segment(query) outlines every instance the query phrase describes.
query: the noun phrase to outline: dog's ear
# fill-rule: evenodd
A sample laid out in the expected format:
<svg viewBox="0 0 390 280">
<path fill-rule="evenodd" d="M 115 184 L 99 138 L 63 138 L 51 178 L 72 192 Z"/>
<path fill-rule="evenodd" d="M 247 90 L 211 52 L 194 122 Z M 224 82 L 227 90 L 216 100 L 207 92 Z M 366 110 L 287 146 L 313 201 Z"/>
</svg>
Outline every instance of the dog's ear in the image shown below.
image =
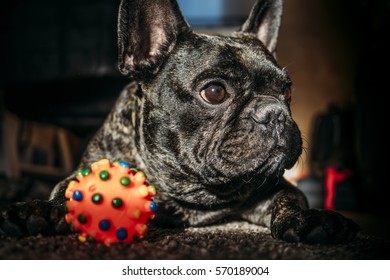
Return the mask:
<svg viewBox="0 0 390 280">
<path fill-rule="evenodd" d="M 120 72 L 125 75 L 135 76 L 143 76 L 147 73 L 153 73 L 160 66 L 164 59 L 174 47 L 178 36 L 182 32 L 190 29 L 182 15 L 176 0 L 122 0 L 119 8 L 118 29 L 119 65 Z"/>
<path fill-rule="evenodd" d="M 252 9 L 250 13 L 248 18 L 241 28 L 239 32 L 251 33 L 256 35 L 258 39 L 262 41 L 269 51 L 275 56 L 276 52 L 276 48 L 283 7 L 283 0 L 257 0 Z"/>
</svg>

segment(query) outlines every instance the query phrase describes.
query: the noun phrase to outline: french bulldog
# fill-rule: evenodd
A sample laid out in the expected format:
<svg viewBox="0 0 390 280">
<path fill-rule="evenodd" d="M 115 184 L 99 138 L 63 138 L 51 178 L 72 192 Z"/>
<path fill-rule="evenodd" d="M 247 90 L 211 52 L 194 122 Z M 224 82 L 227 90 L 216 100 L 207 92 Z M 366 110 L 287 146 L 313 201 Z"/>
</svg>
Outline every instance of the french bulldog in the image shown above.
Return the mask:
<svg viewBox="0 0 390 280">
<path fill-rule="evenodd" d="M 291 115 L 290 107 L 292 83 L 286 70 L 278 65 L 276 58 L 277 39 L 282 16 L 283 0 L 256 0 L 248 18 L 240 29 L 229 36 L 198 34 L 186 22 L 175 0 L 122 0 L 119 9 L 118 29 L 119 71 L 129 77 L 129 85 L 123 90 L 111 112 L 88 146 L 78 168 L 84 168 L 103 158 L 123 160 L 144 171 L 148 176 L 148 181 L 157 186 L 157 194 L 154 199 L 158 206 L 156 216 L 152 221 L 159 225 L 170 225 L 202 226 L 232 219 L 241 219 L 270 228 L 272 237 L 290 242 L 329 243 L 345 242 L 354 238 L 358 230 L 357 224 L 338 213 L 326 210 L 310 209 L 303 193 L 283 178 L 284 171 L 292 167 L 301 155 L 302 143 L 300 132 Z M 20 236 L 42 234 L 63 234 L 70 231 L 64 219 L 65 190 L 69 181 L 75 179 L 72 175 L 56 185 L 47 201 L 36 200 L 13 204 L 3 212 L 0 222 L 0 231 L 6 236 Z"/>
</svg>

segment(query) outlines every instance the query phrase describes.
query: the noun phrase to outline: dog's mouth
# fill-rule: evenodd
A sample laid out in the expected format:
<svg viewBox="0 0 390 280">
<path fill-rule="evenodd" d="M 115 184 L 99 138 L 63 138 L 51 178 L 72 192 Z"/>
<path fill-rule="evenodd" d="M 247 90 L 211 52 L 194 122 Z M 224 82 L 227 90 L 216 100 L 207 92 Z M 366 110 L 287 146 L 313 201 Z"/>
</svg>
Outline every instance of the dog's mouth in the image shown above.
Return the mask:
<svg viewBox="0 0 390 280">
<path fill-rule="evenodd" d="M 265 159 L 258 158 L 256 164 L 245 165 L 245 161 L 241 162 L 224 162 L 223 164 L 209 165 L 209 170 L 211 174 L 205 178 L 206 185 L 214 189 L 219 187 L 224 188 L 228 186 L 237 186 L 237 188 L 245 184 L 257 184 L 267 178 L 278 178 L 282 176 L 287 166 L 288 161 L 286 154 L 280 151 L 275 151 L 274 153 L 270 153 Z"/>
<path fill-rule="evenodd" d="M 256 169 L 242 173 L 235 174 L 231 173 L 224 175 L 214 176 L 206 178 L 206 182 L 204 185 L 210 193 L 216 194 L 219 198 L 231 199 L 235 197 L 243 197 L 251 193 L 253 190 L 267 187 L 269 183 L 280 179 L 284 172 L 286 163 L 285 156 L 281 155 L 273 157 L 272 160 L 268 160 L 259 165 Z"/>
<path fill-rule="evenodd" d="M 299 131 L 296 124 L 292 120 L 286 121 L 283 125 L 283 129 L 279 129 L 270 125 L 269 127 L 255 123 L 251 121 L 244 120 L 236 124 L 237 130 L 234 126 L 224 133 L 225 137 L 219 142 L 212 146 L 207 156 L 207 160 L 215 171 L 213 178 L 209 179 L 213 182 L 228 183 L 237 178 L 260 178 L 260 180 L 271 177 L 278 178 L 284 174 L 285 169 L 291 168 L 299 158 L 302 150 L 302 142 Z"/>
<path fill-rule="evenodd" d="M 283 125 L 283 130 L 272 126 L 268 127 L 247 121 L 239 123 L 239 130 L 228 131 L 224 133 L 225 137 L 219 142 L 214 144 L 209 151 L 207 158 L 209 175 L 207 179 L 209 184 L 216 185 L 230 184 L 239 180 L 254 181 L 263 180 L 266 178 L 279 178 L 283 175 L 285 170 L 290 168 L 297 162 L 302 150 L 302 142 L 299 131 L 295 123 L 292 121 L 286 121 Z"/>
</svg>

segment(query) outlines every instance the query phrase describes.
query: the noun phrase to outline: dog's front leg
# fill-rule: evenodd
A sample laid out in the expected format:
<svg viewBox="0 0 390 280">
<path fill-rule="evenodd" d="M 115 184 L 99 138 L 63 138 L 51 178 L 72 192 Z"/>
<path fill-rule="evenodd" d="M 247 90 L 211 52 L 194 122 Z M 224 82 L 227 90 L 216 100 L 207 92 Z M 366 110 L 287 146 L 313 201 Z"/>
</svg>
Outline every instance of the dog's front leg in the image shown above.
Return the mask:
<svg viewBox="0 0 390 280">
<path fill-rule="evenodd" d="M 274 238 L 284 240 L 288 242 L 321 243 L 340 243 L 349 241 L 354 238 L 358 230 L 358 226 L 353 221 L 334 211 L 314 209 L 309 209 L 307 201 L 304 195 L 300 190 L 284 181 L 279 191 L 266 200 L 262 200 L 253 208 L 243 213 L 243 217 L 251 222 L 269 227 Z"/>
</svg>

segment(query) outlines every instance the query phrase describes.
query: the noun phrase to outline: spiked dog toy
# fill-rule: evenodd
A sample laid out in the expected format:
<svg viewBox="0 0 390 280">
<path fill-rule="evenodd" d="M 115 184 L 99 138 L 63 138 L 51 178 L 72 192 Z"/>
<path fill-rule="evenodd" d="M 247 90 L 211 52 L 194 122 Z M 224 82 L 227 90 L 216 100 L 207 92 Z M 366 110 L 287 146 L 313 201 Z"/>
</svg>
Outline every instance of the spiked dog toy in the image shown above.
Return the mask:
<svg viewBox="0 0 390 280">
<path fill-rule="evenodd" d="M 148 230 L 147 222 L 154 217 L 156 209 L 156 203 L 151 200 L 156 193 L 155 187 L 147 183 L 145 174 L 143 172 L 131 167 L 127 162 L 115 161 L 111 163 L 108 159 L 103 159 L 99 161 L 91 164 L 91 168 L 80 170 L 76 176 L 76 180 L 71 180 L 65 193 L 67 210 L 65 217 L 66 221 L 74 231 L 79 232 L 78 237 L 80 241 L 95 240 L 103 243 L 108 246 L 112 243 L 123 242 L 132 242 L 135 235 L 142 239 Z"/>
</svg>

